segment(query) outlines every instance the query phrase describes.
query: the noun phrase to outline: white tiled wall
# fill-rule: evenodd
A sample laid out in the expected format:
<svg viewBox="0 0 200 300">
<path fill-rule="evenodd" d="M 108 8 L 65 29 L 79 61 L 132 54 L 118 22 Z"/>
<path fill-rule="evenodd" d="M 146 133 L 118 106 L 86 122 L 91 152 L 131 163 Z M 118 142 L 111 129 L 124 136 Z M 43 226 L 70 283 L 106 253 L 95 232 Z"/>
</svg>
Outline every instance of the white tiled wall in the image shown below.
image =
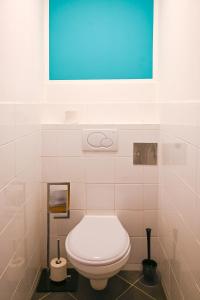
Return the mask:
<svg viewBox="0 0 200 300">
<path fill-rule="evenodd" d="M 42 6 L 40 0 L 22 0 L 14 1 L 8 0 L 0 2 L 0 39 L 1 43 L 0 68 L 0 299 L 5 300 L 30 299 L 35 280 L 40 269 L 41 263 L 40 226 L 40 188 L 41 182 L 40 145 L 41 138 L 40 127 L 40 103 L 42 96 L 41 82 L 42 74 L 42 37 L 41 33 L 42 19 Z"/>
<path fill-rule="evenodd" d="M 185 127 L 182 128 L 182 122 L 178 125 L 174 125 L 168 116 L 169 125 L 166 123 L 161 126 L 161 166 L 160 170 L 161 178 L 159 208 L 160 208 L 159 221 L 159 232 L 162 251 L 162 255 L 165 259 L 165 263 L 169 271 L 163 273 L 163 280 L 166 289 L 169 295 L 169 299 L 172 299 L 174 293 L 181 293 L 179 299 L 189 299 L 191 294 L 193 299 L 200 299 L 200 245 L 199 234 L 200 230 L 199 221 L 200 194 L 198 189 L 199 179 L 198 175 L 199 171 L 199 155 L 200 151 L 198 146 L 192 143 L 184 137 L 185 133 Z M 188 130 L 190 126 L 189 121 L 191 117 L 192 122 L 198 119 L 198 112 L 200 108 L 198 103 L 198 110 L 193 114 L 188 117 Z M 170 106 L 170 110 L 174 104 L 163 105 L 163 111 L 165 114 Z M 180 102 L 180 108 L 183 110 L 184 104 Z M 190 284 L 185 285 L 188 277 L 190 281 Z M 179 133 L 176 131 L 179 126 Z M 173 281 L 175 277 L 176 285 Z M 199 139 L 197 134 L 196 139 Z M 184 298 L 181 298 L 183 294 Z"/>
<path fill-rule="evenodd" d="M 161 149 L 160 187 L 159 207 L 160 211 L 159 216 L 159 233 L 161 245 L 161 250 L 160 261 L 163 283 L 169 300 L 189 299 L 196 300 L 200 299 L 200 192 L 199 188 L 200 176 L 200 153 L 199 143 L 200 131 L 200 124 L 199 120 L 200 110 L 200 78 L 199 74 L 200 66 L 200 41 L 195 37 L 199 36 L 200 5 L 200 1 L 178 1 L 169 0 L 164 2 L 160 1 L 160 19 L 159 23 L 160 37 L 160 47 L 159 51 L 160 59 L 160 68 L 159 95 L 161 103 Z"/>
<path fill-rule="evenodd" d="M 157 211 L 158 189 L 158 173 L 157 166 L 139 166 L 133 165 L 133 142 L 159 142 L 159 127 L 150 125 L 116 125 L 119 137 L 118 152 L 83 152 L 81 146 L 83 125 L 43 125 L 42 136 L 42 150 L 44 193 L 44 203 L 46 203 L 46 182 L 71 181 L 71 216 L 69 220 L 52 220 L 51 256 L 55 255 L 56 238 L 59 237 L 61 240 L 63 256 L 66 256 L 64 247 L 64 243 L 67 233 L 80 221 L 84 214 L 117 214 L 119 218 L 131 237 L 132 245 L 132 251 L 129 263 L 129 267 L 134 268 L 139 268 L 141 261 L 146 255 L 145 227 L 152 227 L 153 243 L 153 256 L 157 256 L 157 249 L 158 244 L 157 233 Z M 96 128 L 93 126 L 84 125 L 88 128 Z M 100 129 L 102 125 L 96 125 Z"/>
</svg>

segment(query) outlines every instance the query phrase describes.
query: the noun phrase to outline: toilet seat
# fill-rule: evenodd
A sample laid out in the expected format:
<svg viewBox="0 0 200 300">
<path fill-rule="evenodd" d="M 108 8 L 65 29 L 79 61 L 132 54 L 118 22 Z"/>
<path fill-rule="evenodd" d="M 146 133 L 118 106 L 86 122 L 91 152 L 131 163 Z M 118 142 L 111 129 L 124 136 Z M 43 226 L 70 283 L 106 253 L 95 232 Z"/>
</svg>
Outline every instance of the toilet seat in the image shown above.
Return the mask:
<svg viewBox="0 0 200 300">
<path fill-rule="evenodd" d="M 118 261 L 126 255 L 130 250 L 130 241 L 129 237 L 127 233 L 121 224 L 117 216 L 85 216 L 78 225 L 76 225 L 72 231 L 68 235 L 65 243 L 67 252 L 70 257 L 75 260 L 83 264 L 96 266 L 101 265 L 101 266 L 110 264 L 114 263 Z"/>
</svg>

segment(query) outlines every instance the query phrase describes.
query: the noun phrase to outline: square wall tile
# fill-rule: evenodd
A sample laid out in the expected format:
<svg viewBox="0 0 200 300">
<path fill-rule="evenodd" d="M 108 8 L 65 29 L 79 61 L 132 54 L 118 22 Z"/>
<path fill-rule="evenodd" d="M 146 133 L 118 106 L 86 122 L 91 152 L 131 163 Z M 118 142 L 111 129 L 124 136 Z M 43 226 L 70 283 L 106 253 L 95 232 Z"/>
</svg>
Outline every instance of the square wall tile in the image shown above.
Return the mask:
<svg viewBox="0 0 200 300">
<path fill-rule="evenodd" d="M 170 275 L 171 281 L 170 290 L 170 294 L 172 299 L 180 300 L 184 299 L 184 297 L 180 288 L 179 284 L 178 284 L 176 279 L 171 269 L 170 270 Z"/>
<path fill-rule="evenodd" d="M 13 219 L 3 231 L 0 235 L 1 254 L 0 267 L 0 277 L 5 269 L 9 261 L 16 250 L 17 248 L 17 242 L 15 236 L 16 230 L 15 232 L 15 227 L 16 223 L 14 219 Z"/>
<path fill-rule="evenodd" d="M 157 211 L 153 211 L 147 210 L 149 211 L 144 211 L 144 234 L 146 234 L 146 233 L 145 229 L 147 228 L 151 228 L 152 230 L 151 235 L 153 236 L 157 236 L 158 232 L 158 224 L 157 215 Z"/>
<path fill-rule="evenodd" d="M 83 183 L 72 183 L 74 182 L 70 183 L 70 208 L 73 209 L 85 209 L 86 205 L 86 197 L 85 184 Z"/>
<path fill-rule="evenodd" d="M 154 143 L 159 141 L 159 131 L 157 130 L 120 130 L 119 133 L 119 148 L 118 155 L 121 156 L 128 156 L 133 157 L 133 143 Z"/>
<path fill-rule="evenodd" d="M 15 172 L 15 150 L 14 143 L 10 143 L 6 145 L 1 147 L 0 148 L 0 188 L 1 188 L 5 185 L 12 179 L 14 178 Z"/>
<path fill-rule="evenodd" d="M 41 108 L 39 104 L 36 104 L 31 103 L 27 104 L 17 104 L 15 105 L 16 113 L 16 137 L 18 138 L 29 134 L 32 133 L 37 130 L 40 130 L 40 110 Z"/>
<path fill-rule="evenodd" d="M 196 179 L 197 191 L 199 198 L 200 196 L 200 149 L 198 150 L 197 159 L 197 174 Z"/>
<path fill-rule="evenodd" d="M 81 158 L 77 157 L 45 157 L 42 159 L 43 165 L 43 172 L 42 170 L 43 177 L 43 181 L 46 182 L 61 182 L 61 181 L 65 182 L 69 181 L 70 182 L 84 182 L 83 161 Z"/>
<path fill-rule="evenodd" d="M 41 153 L 40 152 L 40 135 L 39 133 L 35 133 L 37 134 L 28 135 L 16 140 L 16 174 L 26 169 L 30 163 L 35 162 L 33 161 L 38 161 L 40 158 Z"/>
<path fill-rule="evenodd" d="M 144 184 L 146 185 L 143 185 L 144 208 L 145 210 L 149 209 L 152 210 L 156 210 L 158 207 L 158 184 Z"/>
<path fill-rule="evenodd" d="M 42 133 L 42 149 L 41 154 L 43 157 L 48 156 L 61 156 L 59 155 L 60 151 L 60 145 L 61 141 L 59 132 L 61 131 L 55 130 L 43 130 Z"/>
<path fill-rule="evenodd" d="M 158 166 L 143 166 L 144 170 L 143 168 L 144 175 L 143 180 L 144 183 L 158 183 L 158 174 L 159 176 L 158 171 Z"/>
<path fill-rule="evenodd" d="M 143 212 L 141 211 L 122 210 L 117 210 L 116 213 L 119 219 L 124 227 L 127 231 L 130 237 L 141 237 L 144 235 L 143 224 Z"/>
<path fill-rule="evenodd" d="M 115 194 L 114 188 L 114 184 L 87 184 L 86 189 L 86 206 L 87 210 L 99 210 L 97 209 L 104 210 L 113 210 L 114 208 L 114 192 Z"/>
<path fill-rule="evenodd" d="M 197 238 L 199 241 L 200 243 L 200 216 L 199 218 L 200 214 L 200 197 L 199 197 L 195 200 L 197 200 L 196 205 L 195 220 L 195 234 Z"/>
<path fill-rule="evenodd" d="M 60 251 L 61 257 L 63 257 L 67 259 L 67 254 L 65 246 L 66 236 L 62 236 L 52 235 L 50 237 L 50 259 L 52 259 L 56 257 L 57 257 L 57 241 L 59 238 L 60 242 Z"/>
<path fill-rule="evenodd" d="M 82 147 L 81 143 L 82 139 L 81 132 L 80 130 L 44 130 L 42 133 L 42 156 L 80 156 L 82 153 Z"/>
<path fill-rule="evenodd" d="M 128 262 L 129 263 L 133 264 L 134 263 L 138 264 L 142 264 L 142 261 L 147 258 L 147 242 L 146 238 L 142 237 L 131 237 L 131 253 Z M 154 259 L 158 262 L 156 250 L 158 243 L 157 238 L 152 238 L 151 241 L 151 249 L 152 249 L 151 253 L 152 259 Z M 141 266 L 142 268 L 142 265 Z"/>
<path fill-rule="evenodd" d="M 121 210 L 126 209 L 124 210 L 133 209 L 143 209 L 143 185 L 135 184 L 117 184 L 115 187 L 115 208 Z"/>
<path fill-rule="evenodd" d="M 7 143 L 10 141 L 14 140 L 15 136 L 15 105 L 13 104 L 2 104 L 1 102 L 0 107 L 0 145 L 2 145 Z"/>
<path fill-rule="evenodd" d="M 199 285 L 198 281 L 194 280 L 196 279 L 191 272 L 190 268 L 190 264 L 187 264 L 186 261 L 185 257 L 181 256 L 181 253 L 179 253 L 179 258 L 180 266 L 179 264 L 178 274 L 174 274 L 181 289 L 184 299 L 192 299 L 196 300 L 200 299 L 200 292 Z"/>
<path fill-rule="evenodd" d="M 178 176 L 188 185 L 195 191 L 196 189 L 196 179 L 197 165 L 198 149 L 194 146 L 190 144 L 183 142 L 182 140 L 176 139 L 176 144 L 175 142 L 174 148 L 179 148 L 175 157 L 174 164 L 172 167 L 172 171 Z M 182 159 L 180 162 L 180 157 L 182 157 Z"/>
<path fill-rule="evenodd" d="M 86 213 L 88 215 L 99 215 L 101 216 L 106 215 L 113 216 L 111 215 L 116 215 L 116 211 L 114 210 L 109 209 L 107 210 L 102 210 L 98 209 L 96 210 L 87 210 Z"/>
<path fill-rule="evenodd" d="M 18 248 L 15 254 L 8 265 L 8 266 L 0 280 L 0 298 L 3 299 L 12 299 L 12 294 L 17 286 L 20 282 L 23 276 L 26 266 L 26 258 L 24 246 L 22 243 Z M 20 263 L 15 263 L 18 262 Z"/>
<path fill-rule="evenodd" d="M 115 182 L 118 183 L 143 183 L 143 166 L 134 166 L 132 157 L 117 157 L 115 161 Z"/>
<path fill-rule="evenodd" d="M 55 234 L 59 236 L 64 236 L 66 237 L 69 232 L 80 222 L 84 215 L 84 210 L 71 210 L 70 213 L 70 218 L 68 219 L 56 219 L 55 218 L 54 223 L 56 227 L 56 232 L 55 230 L 53 231 L 57 233 Z"/>
<path fill-rule="evenodd" d="M 108 158 L 101 158 L 97 157 L 95 158 L 86 158 L 84 159 L 85 171 L 85 179 L 86 183 L 114 183 L 114 160 L 112 157 Z"/>
<path fill-rule="evenodd" d="M 131 251 L 130 256 L 128 262 L 129 263 L 134 264 L 132 263 L 142 264 L 142 260 L 146 258 L 146 250 L 145 239 L 141 237 L 131 237 Z M 141 266 L 142 268 L 142 265 Z"/>
<path fill-rule="evenodd" d="M 183 181 L 179 178 L 177 178 L 177 180 L 172 183 L 170 187 L 171 187 L 171 199 L 173 199 L 173 203 L 177 210 L 179 214 L 181 214 L 184 221 L 190 228 L 194 233 L 195 229 L 195 217 L 197 209 L 196 204 L 198 201 L 198 196 L 192 190 L 189 186 L 185 185 Z"/>
<path fill-rule="evenodd" d="M 21 196 L 20 199 L 23 203 L 24 199 L 24 196 L 16 187 L 15 181 L 11 181 L 5 188 L 0 191 L 0 233 L 4 228 L 11 220 L 17 212 L 19 208 L 19 204 L 22 203 L 17 200 L 19 200 L 18 196 Z"/>
<path fill-rule="evenodd" d="M 25 299 L 26 299 L 31 288 L 29 277 L 29 269 L 27 268 L 24 273 L 24 275 L 19 285 L 15 291 L 14 291 L 12 299 L 18 300 Z"/>
</svg>

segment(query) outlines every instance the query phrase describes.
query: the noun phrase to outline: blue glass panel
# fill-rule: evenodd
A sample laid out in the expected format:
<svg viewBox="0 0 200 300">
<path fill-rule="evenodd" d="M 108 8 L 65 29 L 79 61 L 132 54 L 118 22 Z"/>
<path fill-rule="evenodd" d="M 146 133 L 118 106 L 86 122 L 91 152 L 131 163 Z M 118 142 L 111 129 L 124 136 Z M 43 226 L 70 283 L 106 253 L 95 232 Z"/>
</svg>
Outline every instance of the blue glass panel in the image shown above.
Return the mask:
<svg viewBox="0 0 200 300">
<path fill-rule="evenodd" d="M 153 0 L 49 0 L 49 76 L 50 80 L 68 80 L 91 79 L 147 79 L 152 78 L 153 52 Z"/>
</svg>

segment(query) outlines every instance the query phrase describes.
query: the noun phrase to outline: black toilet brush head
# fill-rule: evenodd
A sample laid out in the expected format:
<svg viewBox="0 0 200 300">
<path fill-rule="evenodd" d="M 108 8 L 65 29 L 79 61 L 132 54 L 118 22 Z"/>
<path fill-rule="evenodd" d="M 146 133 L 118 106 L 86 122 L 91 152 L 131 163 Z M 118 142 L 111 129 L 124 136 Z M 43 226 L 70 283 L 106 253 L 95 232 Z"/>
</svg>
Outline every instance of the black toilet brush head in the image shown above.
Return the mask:
<svg viewBox="0 0 200 300">
<path fill-rule="evenodd" d="M 146 228 L 147 244 L 147 250 L 148 258 L 143 260 L 142 262 L 143 270 L 143 274 L 142 283 L 147 285 L 152 286 L 156 285 L 158 282 L 158 277 L 156 269 L 157 269 L 157 263 L 156 261 L 151 259 L 151 228 Z"/>
</svg>

